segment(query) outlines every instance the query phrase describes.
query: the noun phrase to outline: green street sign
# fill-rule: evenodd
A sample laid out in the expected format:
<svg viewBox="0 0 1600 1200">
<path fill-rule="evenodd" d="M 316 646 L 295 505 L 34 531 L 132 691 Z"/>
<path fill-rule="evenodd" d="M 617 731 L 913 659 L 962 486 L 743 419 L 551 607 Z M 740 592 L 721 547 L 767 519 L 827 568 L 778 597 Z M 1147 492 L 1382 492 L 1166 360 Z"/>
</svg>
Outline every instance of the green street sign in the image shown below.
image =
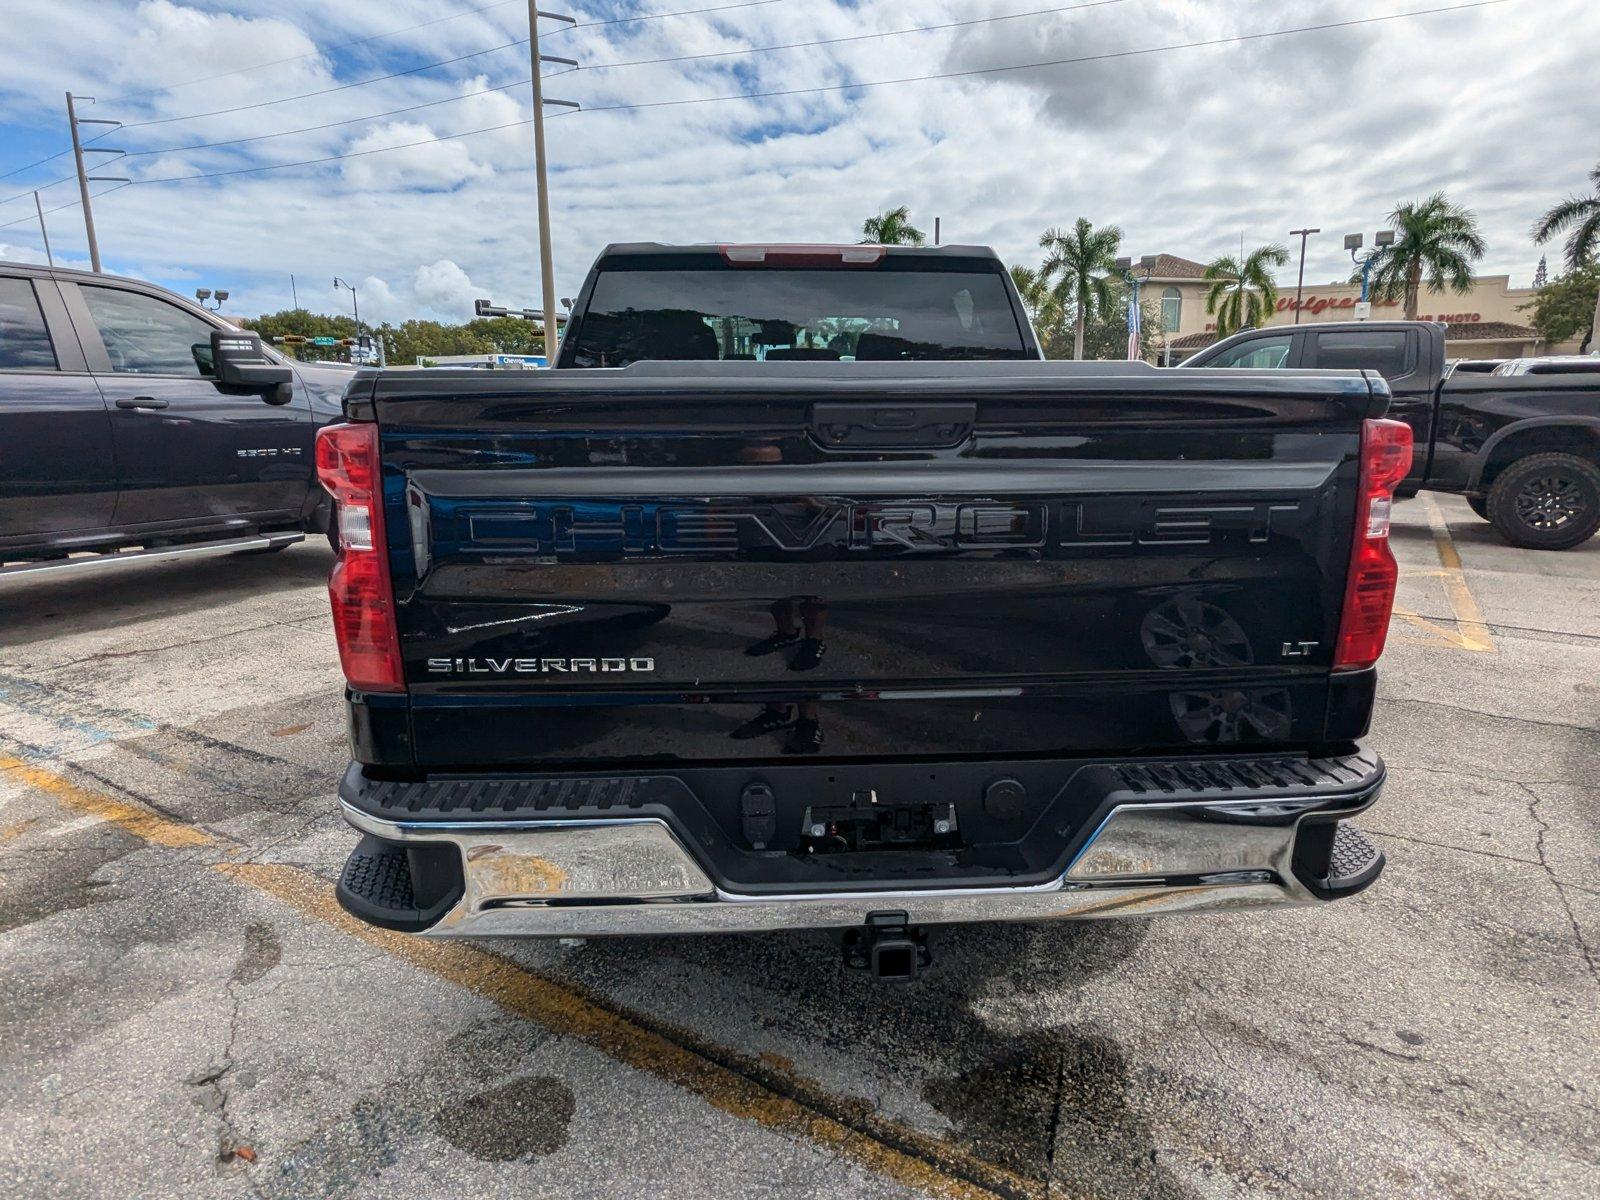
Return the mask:
<svg viewBox="0 0 1600 1200">
<path fill-rule="evenodd" d="M 316 336 L 310 339 L 312 345 L 330 347 L 338 344 L 339 339 L 329 336 Z"/>
</svg>

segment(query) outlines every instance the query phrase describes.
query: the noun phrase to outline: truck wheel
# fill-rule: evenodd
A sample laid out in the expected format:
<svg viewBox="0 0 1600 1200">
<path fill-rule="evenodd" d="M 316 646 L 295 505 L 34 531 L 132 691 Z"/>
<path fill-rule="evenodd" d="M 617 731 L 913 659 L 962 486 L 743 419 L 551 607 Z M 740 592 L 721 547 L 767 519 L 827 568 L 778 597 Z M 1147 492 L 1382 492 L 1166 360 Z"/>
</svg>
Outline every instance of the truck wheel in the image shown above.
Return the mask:
<svg viewBox="0 0 1600 1200">
<path fill-rule="evenodd" d="M 1470 509 L 1479 517 L 1486 520 L 1490 519 L 1486 498 L 1480 497 L 1467 497 L 1466 501 Z"/>
<path fill-rule="evenodd" d="M 1600 527 L 1600 468 L 1578 456 L 1562 453 L 1538 453 L 1518 460 L 1503 470 L 1496 479 L 1487 497 L 1487 516 L 1505 539 L 1515 546 L 1552 550 L 1571 548 L 1591 538 Z"/>
</svg>

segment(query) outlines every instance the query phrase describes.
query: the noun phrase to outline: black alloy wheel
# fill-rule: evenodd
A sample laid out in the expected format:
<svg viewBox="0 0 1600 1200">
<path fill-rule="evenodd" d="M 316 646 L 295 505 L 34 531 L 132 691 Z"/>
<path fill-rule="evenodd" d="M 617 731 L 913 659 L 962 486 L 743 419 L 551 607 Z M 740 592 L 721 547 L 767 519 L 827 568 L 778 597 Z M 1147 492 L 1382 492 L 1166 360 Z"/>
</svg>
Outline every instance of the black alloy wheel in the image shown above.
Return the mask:
<svg viewBox="0 0 1600 1200">
<path fill-rule="evenodd" d="M 1576 455 L 1561 453 L 1540 453 L 1515 461 L 1497 476 L 1487 498 L 1488 517 L 1506 540 L 1520 547 L 1551 550 L 1572 548 L 1591 538 L 1600 528 L 1600 466 Z"/>
</svg>

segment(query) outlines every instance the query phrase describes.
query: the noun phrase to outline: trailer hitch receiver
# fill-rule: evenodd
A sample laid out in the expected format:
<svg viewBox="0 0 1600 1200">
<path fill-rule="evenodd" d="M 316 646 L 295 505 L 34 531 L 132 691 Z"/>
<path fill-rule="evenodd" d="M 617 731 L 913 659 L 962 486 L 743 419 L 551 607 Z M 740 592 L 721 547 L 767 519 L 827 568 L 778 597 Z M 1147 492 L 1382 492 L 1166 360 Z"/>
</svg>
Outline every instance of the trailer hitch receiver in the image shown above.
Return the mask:
<svg viewBox="0 0 1600 1200">
<path fill-rule="evenodd" d="M 927 930 L 907 924 L 907 914 L 903 912 L 870 913 L 864 926 L 849 930 L 844 936 L 843 951 L 845 966 L 870 972 L 874 977 L 885 981 L 908 982 L 917 978 L 931 963 Z"/>
</svg>

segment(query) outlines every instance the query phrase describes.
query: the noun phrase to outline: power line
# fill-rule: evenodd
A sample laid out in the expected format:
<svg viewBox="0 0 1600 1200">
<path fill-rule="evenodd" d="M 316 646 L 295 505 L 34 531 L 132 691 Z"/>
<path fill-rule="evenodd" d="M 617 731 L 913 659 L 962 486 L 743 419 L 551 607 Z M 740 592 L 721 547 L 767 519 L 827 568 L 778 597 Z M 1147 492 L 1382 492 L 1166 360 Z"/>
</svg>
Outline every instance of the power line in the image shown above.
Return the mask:
<svg viewBox="0 0 1600 1200">
<path fill-rule="evenodd" d="M 77 179 L 75 173 L 33 188 L 29 188 L 21 192 L 0 200 L 0 205 L 6 204 L 31 196 L 33 192 L 45 190 L 51 187 Z"/>
<path fill-rule="evenodd" d="M 525 38 L 495 47 L 397 72 L 307 93 L 206 112 L 125 124 L 122 128 L 138 128 L 237 112 L 331 93 L 420 72 L 527 43 Z M 655 20 L 680 16 L 699 15 L 782 3 L 786 0 L 739 0 L 735 3 L 583 22 L 557 30 L 548 36 L 569 32 L 572 28 L 605 26 Z M 150 95 L 270 66 L 321 56 L 324 52 L 319 49 L 308 53 L 186 81 L 147 91 L 124 94 L 121 99 Z M 352 46 L 411 31 L 444 21 L 491 10 L 521 0 L 500 0 L 492 4 L 340 44 Z M 1 174 L 0 179 L 9 178 L 72 153 L 67 149 Z M 306 132 L 325 127 L 310 127 Z"/>
<path fill-rule="evenodd" d="M 600 70 L 723 57 L 738 56 L 942 30 L 1122 4 L 1129 0 L 1088 0 L 1088 2 L 932 25 L 874 32 L 801 42 L 691 55 L 584 66 L 581 70 Z M 323 130 L 401 114 L 527 85 L 531 80 L 519 81 L 381 112 L 312 126 L 196 144 L 130 151 L 127 157 L 141 157 L 216 148 Z"/>
<path fill-rule="evenodd" d="M 889 79 L 716 96 L 640 102 L 603 106 L 585 106 L 584 113 L 613 112 L 685 105 L 827 93 L 919 82 L 953 79 L 1146 56 L 1175 51 L 1244 43 L 1280 37 L 1381 23 L 1417 17 L 1485 8 L 1515 2 L 1511 0 L 1472 0 L 1467 3 L 1269 31 L 1151 47 L 993 67 L 977 68 Z"/>
<path fill-rule="evenodd" d="M 1174 50 L 1201 50 L 1210 46 L 1226 46 L 1297 34 L 1319 34 L 1329 29 L 1344 29 L 1443 13 L 1460 13 L 1471 8 L 1492 8 L 1497 5 L 1508 5 L 1516 0 L 1473 0 L 1463 5 L 1444 5 L 1439 8 L 1420 8 L 1409 13 L 1390 13 L 1285 29 L 1270 29 L 1260 34 L 1236 34 L 1231 37 L 1206 38 L 1203 42 L 1176 42 L 1163 46 L 1145 46 L 1139 50 L 1116 50 L 1101 54 L 1079 54 L 1073 58 L 1054 58 L 1039 62 L 1019 62 L 1003 67 L 973 67 L 967 70 L 943 70 L 933 75 L 905 75 L 860 83 L 832 83 L 814 88 L 786 88 L 780 91 L 748 91 L 727 96 L 704 96 L 666 101 L 639 101 L 632 104 L 601 104 L 584 108 L 584 112 L 628 112 L 633 109 L 668 109 L 686 104 L 714 104 L 741 99 L 764 99 L 870 88 L 883 88 L 901 83 L 924 83 L 930 80 L 1004 74 L 1013 70 L 1036 70 L 1042 67 L 1058 67 L 1167 53 Z"/>
<path fill-rule="evenodd" d="M 573 28 L 586 28 L 655 20 L 670 17 L 705 14 L 781 3 L 785 0 L 740 0 L 740 2 L 699 8 L 620 17 L 593 21 L 578 21 L 574 26 L 554 31 L 550 36 L 568 32 Z"/>
<path fill-rule="evenodd" d="M 325 52 L 321 47 L 312 51 L 158 87 L 114 96 L 111 100 L 126 100 L 175 90 L 274 66 L 323 56 Z M 521 0 L 495 0 L 497 2 L 434 18 L 412 25 L 338 43 L 332 49 L 344 49 L 399 35 L 437 24 L 477 14 L 521 2 Z"/>
<path fill-rule="evenodd" d="M 224 170 L 191 175 L 139 179 L 131 182 L 136 185 L 191 181 L 314 165 L 451 141 L 480 134 L 528 126 L 532 124 L 532 118 L 390 146 L 354 151 L 294 162 Z M 571 114 L 558 112 L 547 119 Z"/>
<path fill-rule="evenodd" d="M 81 200 L 75 200 L 44 210 L 45 215 L 81 206 Z M 99 197 L 132 185 L 126 182 L 91 193 L 91 199 Z M 36 219 L 33 215 L 24 217 L 1 223 L 0 228 L 5 228 L 16 225 L 30 222 Z"/>
<path fill-rule="evenodd" d="M 479 96 L 506 91 L 529 85 L 532 79 L 522 79 L 509 83 L 458 94 L 427 102 L 317 125 L 204 143 L 165 147 L 127 152 L 126 157 L 142 157 L 224 147 L 304 133 L 321 131 L 346 125 L 403 114 Z M 567 71 L 553 72 L 545 78 L 552 78 L 573 72 Z"/>
<path fill-rule="evenodd" d="M 1154 55 L 1176 51 L 1222 46 L 1498 6 L 1516 0 L 1470 0 L 1466 3 L 1254 33 L 1057 59 L 876 80 L 748 93 L 640 102 L 583 108 L 584 113 L 610 112 L 827 93 L 978 76 Z M 134 184 L 181 182 L 307 166 L 459 139 L 529 125 L 532 118 L 395 145 L 320 157 L 315 159 L 187 175 L 135 180 Z"/>
<path fill-rule="evenodd" d="M 876 31 L 830 38 L 721 51 L 584 65 L 581 69 L 587 71 L 673 63 L 739 56 L 800 48 L 809 48 L 919 33 L 939 31 L 1122 4 L 1129 0 L 1088 0 L 1088 2 L 1057 6 L 1021 12 L 890 30 Z"/>
<path fill-rule="evenodd" d="M 527 44 L 530 39 L 524 37 L 509 42 L 438 61 L 294 95 L 191 114 L 124 123 L 122 129 L 131 129 L 224 115 L 287 103 L 294 100 L 316 97 L 416 74 Z M 589 23 L 598 26 L 722 11 L 783 2 L 783 0 L 742 0 L 728 5 L 619 18 Z"/>
<path fill-rule="evenodd" d="M 270 67 L 323 56 L 327 51 L 320 47 L 312 51 L 149 89 L 113 96 L 111 100 L 125 100 L 167 92 Z M 396 36 L 434 25 L 520 3 L 523 0 L 497 0 L 497 2 L 464 10 L 403 27 L 338 43 L 330 49 L 345 49 Z M 701 14 L 780 3 L 784 0 L 742 0 L 738 3 L 593 21 L 579 21 L 578 25 L 585 27 L 654 20 L 669 17 Z M 569 32 L 571 27 L 564 27 L 546 36 Z"/>
<path fill-rule="evenodd" d="M 410 68 L 294 95 L 191 114 L 124 123 L 122 129 L 131 129 L 166 124 L 240 112 L 286 103 L 296 100 L 321 96 L 415 74 L 507 49 L 527 44 L 529 39 L 521 38 L 513 41 L 439 61 L 424 64 Z"/>
</svg>

